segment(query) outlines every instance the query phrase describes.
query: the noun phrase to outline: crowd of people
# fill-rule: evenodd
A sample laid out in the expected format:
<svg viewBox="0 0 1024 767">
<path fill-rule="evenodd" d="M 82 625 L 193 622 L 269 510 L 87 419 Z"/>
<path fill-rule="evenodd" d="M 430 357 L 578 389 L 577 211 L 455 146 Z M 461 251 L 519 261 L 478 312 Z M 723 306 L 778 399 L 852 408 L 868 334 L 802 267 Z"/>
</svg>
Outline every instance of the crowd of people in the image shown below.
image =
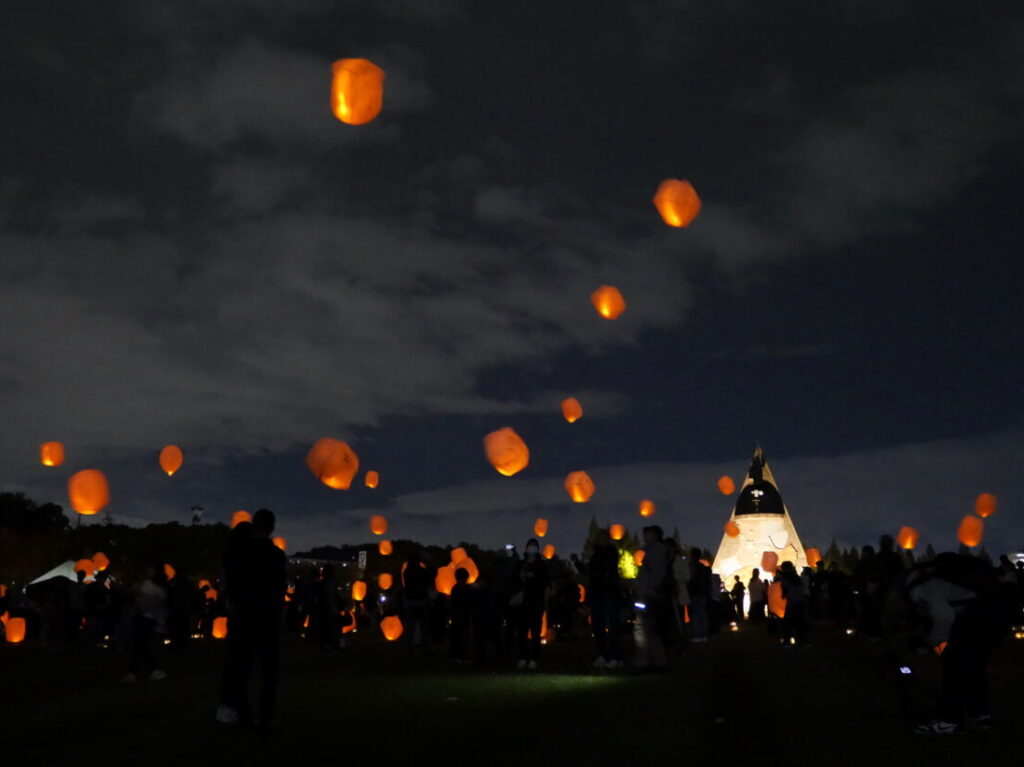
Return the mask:
<svg viewBox="0 0 1024 767">
<path fill-rule="evenodd" d="M 281 628 L 303 640 L 316 641 L 324 653 L 341 653 L 354 630 L 372 628 L 391 615 L 401 618 L 402 641 L 411 657 L 448 657 L 457 665 L 484 665 L 506 658 L 524 672 L 541 669 L 543 646 L 549 639 L 591 637 L 594 670 L 664 671 L 686 643 L 702 644 L 725 627 L 763 628 L 785 647 L 808 646 L 812 624 L 940 654 L 945 678 L 940 716 L 921 728 L 921 733 L 939 735 L 991 724 L 985 687 L 985 665 L 999 637 L 1019 618 L 1024 601 L 1024 565 L 1002 557 L 997 567 L 965 554 L 944 554 L 918 564 L 896 549 L 892 538 L 883 536 L 877 549 L 865 545 L 854 573 L 846 573 L 836 562 L 798 569 L 785 560 L 770 574 L 755 568 L 747 580 L 736 574 L 725 584 L 698 549 L 686 550 L 654 524 L 645 528 L 636 578 L 624 578 L 620 549 L 607 530 L 599 530 L 584 556 L 571 556 L 571 566 L 554 572 L 535 538 L 528 541 L 521 556 L 512 546 L 478 574 L 460 566 L 449 595 L 435 590 L 436 565 L 420 547 L 409 550 L 395 586 L 369 598 L 354 598 L 332 563 L 313 567 L 289 585 L 285 553 L 271 542 L 276 519 L 265 508 L 231 530 L 218 579 L 195 583 L 186 571 L 168 573 L 165 564 L 152 564 L 131 588 L 100 572 L 90 579 L 83 570 L 64 588 L 39 589 L 30 597 L 5 592 L 0 598 L 0 614 L 12 609 L 35 615 L 38 639 L 60 652 L 114 647 L 126 657 L 125 684 L 165 679 L 156 650 L 159 637 L 168 652 L 184 651 L 195 637 L 218 636 L 217 623 L 227 618 L 225 661 L 216 720 L 228 726 L 250 721 L 268 727 L 276 720 L 276 682 Z M 249 702 L 248 681 L 256 664 L 261 667 L 262 687 L 254 713 Z"/>
</svg>

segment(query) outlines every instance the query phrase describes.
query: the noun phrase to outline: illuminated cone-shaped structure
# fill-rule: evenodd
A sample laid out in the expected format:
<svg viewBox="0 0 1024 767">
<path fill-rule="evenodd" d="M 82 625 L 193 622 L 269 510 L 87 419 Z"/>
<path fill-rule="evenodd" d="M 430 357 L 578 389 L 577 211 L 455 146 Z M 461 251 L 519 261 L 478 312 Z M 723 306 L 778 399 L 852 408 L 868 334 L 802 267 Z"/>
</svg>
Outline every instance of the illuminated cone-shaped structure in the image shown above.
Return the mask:
<svg viewBox="0 0 1024 767">
<path fill-rule="evenodd" d="M 729 520 L 737 525 L 740 532 L 734 537 L 724 534 L 712 566 L 713 572 L 721 576 L 724 583 L 732 583 L 734 575 L 739 575 L 744 583 L 750 580 L 753 568 L 761 568 L 762 558 L 766 552 L 776 552 L 779 564 L 791 560 L 799 573 L 807 565 L 806 554 L 772 474 L 765 460 L 762 449 L 758 446 L 746 477 L 739 491 L 735 507 Z"/>
</svg>

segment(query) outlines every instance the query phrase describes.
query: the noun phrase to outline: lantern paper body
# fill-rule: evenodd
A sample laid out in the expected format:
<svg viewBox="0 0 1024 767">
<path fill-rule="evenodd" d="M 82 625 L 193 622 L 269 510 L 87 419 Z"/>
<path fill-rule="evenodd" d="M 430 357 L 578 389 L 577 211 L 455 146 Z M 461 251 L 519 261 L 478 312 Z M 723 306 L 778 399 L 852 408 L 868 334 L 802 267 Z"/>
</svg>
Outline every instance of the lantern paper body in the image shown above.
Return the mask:
<svg viewBox="0 0 1024 767">
<path fill-rule="evenodd" d="M 227 637 L 228 629 L 228 620 L 226 616 L 214 617 L 212 628 L 212 634 L 215 639 L 223 639 Z"/>
<path fill-rule="evenodd" d="M 670 226 L 679 228 L 686 227 L 697 217 L 701 208 L 701 202 L 693 186 L 687 180 L 666 179 L 660 185 L 653 199 L 654 204 L 665 223 Z"/>
<path fill-rule="evenodd" d="M 459 561 L 468 557 L 468 553 L 464 547 L 457 547 L 452 549 L 450 553 L 450 562 L 455 563 L 453 562 Z"/>
<path fill-rule="evenodd" d="M 731 538 L 737 538 L 740 534 L 741 530 L 738 524 L 735 521 L 731 520 L 724 525 L 724 533 Z"/>
<path fill-rule="evenodd" d="M 351 598 L 355 601 L 359 602 L 365 598 L 367 590 L 367 585 L 364 581 L 358 580 L 352 584 L 351 591 Z"/>
<path fill-rule="evenodd" d="M 787 600 L 783 597 L 782 581 L 775 581 L 770 584 L 767 594 L 768 608 L 770 613 L 780 619 L 784 617 L 786 608 Z"/>
<path fill-rule="evenodd" d="M 375 119 L 382 109 L 385 71 L 367 59 L 355 58 L 337 60 L 332 65 L 331 104 L 332 113 L 342 122 L 351 125 L 363 125 Z"/>
<path fill-rule="evenodd" d="M 381 620 L 380 625 L 381 630 L 387 641 L 394 641 L 401 637 L 403 632 L 403 626 L 398 616 L 386 616 Z"/>
<path fill-rule="evenodd" d="M 203 579 L 198 582 L 197 587 L 199 590 L 203 590 L 204 588 L 208 589 L 212 587 L 212 585 L 208 579 Z"/>
<path fill-rule="evenodd" d="M 609 320 L 615 320 L 626 311 L 626 303 L 620 291 L 614 286 L 603 285 L 597 288 L 591 295 L 591 302 L 600 316 Z"/>
<path fill-rule="evenodd" d="M 393 550 L 392 542 L 388 540 L 382 540 L 378 545 L 378 553 L 382 556 L 387 556 L 391 554 Z"/>
<path fill-rule="evenodd" d="M 555 556 L 556 552 L 556 547 L 551 544 L 547 544 L 544 548 L 542 552 L 542 556 L 546 559 L 550 560 Z"/>
<path fill-rule="evenodd" d="M 634 552 L 633 557 L 634 562 L 637 567 L 641 567 L 643 563 L 646 553 L 643 549 L 641 549 Z"/>
<path fill-rule="evenodd" d="M 251 523 L 252 519 L 251 515 L 246 510 L 240 510 L 233 513 L 231 521 L 231 528 L 235 527 L 239 524 L 244 522 Z"/>
<path fill-rule="evenodd" d="M 438 568 L 435 580 L 435 590 L 439 593 L 449 596 L 456 582 L 455 577 L 455 568 L 454 563 Z"/>
<path fill-rule="evenodd" d="M 183 454 L 180 448 L 174 445 L 168 445 L 163 448 L 159 456 L 159 463 L 163 471 L 170 477 L 181 468 L 183 461 Z"/>
<path fill-rule="evenodd" d="M 732 478 L 726 475 L 724 475 L 718 479 L 717 484 L 719 491 L 724 495 L 732 495 L 735 491 L 735 484 Z"/>
<path fill-rule="evenodd" d="M 968 547 L 974 547 L 980 545 L 983 537 L 984 525 L 983 520 L 976 516 L 972 515 L 966 515 L 961 522 L 958 531 L 958 539 L 961 544 Z"/>
<path fill-rule="evenodd" d="M 624 537 L 625 533 L 625 529 L 623 525 L 619 524 L 612 524 L 609 528 L 609 534 L 612 540 L 620 540 Z"/>
<path fill-rule="evenodd" d="M 378 586 L 380 590 L 385 591 L 389 590 L 393 584 L 393 576 L 389 573 L 383 573 L 378 576 Z"/>
<path fill-rule="evenodd" d="M 976 498 L 975 513 L 978 517 L 986 518 L 994 513 L 997 507 L 997 500 L 995 495 L 987 493 L 983 493 Z"/>
<path fill-rule="evenodd" d="M 52 441 L 44 443 L 40 446 L 40 458 L 41 462 L 44 466 L 53 467 L 63 465 L 65 458 L 65 453 L 63 443 Z"/>
<path fill-rule="evenodd" d="M 505 476 L 512 476 L 528 466 L 529 462 L 529 451 L 527 445 L 511 427 L 505 427 L 485 435 L 484 442 L 485 452 L 489 461 L 498 472 Z"/>
<path fill-rule="evenodd" d="M 761 568 L 763 572 L 770 573 L 775 573 L 778 565 L 778 553 L 771 551 L 765 551 L 762 556 L 761 563 Z"/>
<path fill-rule="evenodd" d="M 96 569 L 94 561 L 87 558 L 79 559 L 75 564 L 74 569 L 76 573 L 80 571 L 84 572 L 86 578 L 93 578 Z"/>
<path fill-rule="evenodd" d="M 814 547 L 804 549 L 808 567 L 814 570 L 816 569 L 818 562 L 822 561 L 822 556 L 820 550 Z"/>
<path fill-rule="evenodd" d="M 548 520 L 543 518 L 538 518 L 535 522 L 534 529 L 534 533 L 538 538 L 542 538 L 547 534 L 549 526 Z"/>
<path fill-rule="evenodd" d="M 573 423 L 581 418 L 583 414 L 583 410 L 579 401 L 574 397 L 569 397 L 561 403 L 562 414 L 567 422 Z"/>
<path fill-rule="evenodd" d="M 574 471 L 569 474 L 566 479 L 564 485 L 566 490 L 573 501 L 579 503 L 587 502 L 593 495 L 595 491 L 595 486 L 588 474 L 584 471 Z"/>
<path fill-rule="evenodd" d="M 217 590 L 213 588 L 210 588 L 205 591 L 205 600 L 210 601 L 216 602 L 218 600 L 219 594 Z"/>
<path fill-rule="evenodd" d="M 93 515 L 104 509 L 109 502 L 109 487 L 105 476 L 101 471 L 93 469 L 86 469 L 73 474 L 68 481 L 68 492 L 72 508 L 77 512 L 83 515 Z"/>
<path fill-rule="evenodd" d="M 365 480 L 365 486 L 371 489 L 377 488 L 379 484 L 379 472 L 371 470 L 366 473 Z"/>
<path fill-rule="evenodd" d="M 465 569 L 468 574 L 467 583 L 471 584 L 476 582 L 479 576 L 479 570 L 473 559 L 467 556 L 461 558 L 451 563 L 453 574 L 460 569 Z"/>
<path fill-rule="evenodd" d="M 173 580 L 176 574 L 176 570 L 171 564 L 165 563 L 163 566 L 165 578 L 169 581 Z"/>
<path fill-rule="evenodd" d="M 313 445 L 306 457 L 306 463 L 312 473 L 326 485 L 332 488 L 345 490 L 349 489 L 359 467 L 359 458 L 348 444 L 342 441 L 329 438 L 321 438 Z"/>
<path fill-rule="evenodd" d="M 93 563 L 97 571 L 105 571 L 109 566 L 110 562 L 108 557 L 102 552 L 96 552 L 92 558 Z"/>
<path fill-rule="evenodd" d="M 905 526 L 900 529 L 897 538 L 897 542 L 900 547 L 906 550 L 912 550 L 916 545 L 921 534 L 913 527 Z"/>
<path fill-rule="evenodd" d="M 382 535 L 387 532 L 388 524 L 386 518 L 380 515 L 371 516 L 370 525 L 371 532 L 375 535 Z"/>
<path fill-rule="evenodd" d="M 650 500 L 642 500 L 639 505 L 639 512 L 642 517 L 649 517 L 653 516 L 656 510 L 654 502 Z"/>
<path fill-rule="evenodd" d="M 26 622 L 24 617 L 9 617 L 6 621 L 5 625 L 6 629 L 6 641 L 10 644 L 18 644 L 24 641 L 26 634 Z"/>
<path fill-rule="evenodd" d="M 286 547 L 287 543 L 285 538 L 281 536 L 277 536 L 272 539 L 273 544 L 282 551 L 287 551 Z"/>
<path fill-rule="evenodd" d="M 582 584 L 578 584 L 579 598 L 579 603 L 586 603 L 586 587 Z"/>
</svg>

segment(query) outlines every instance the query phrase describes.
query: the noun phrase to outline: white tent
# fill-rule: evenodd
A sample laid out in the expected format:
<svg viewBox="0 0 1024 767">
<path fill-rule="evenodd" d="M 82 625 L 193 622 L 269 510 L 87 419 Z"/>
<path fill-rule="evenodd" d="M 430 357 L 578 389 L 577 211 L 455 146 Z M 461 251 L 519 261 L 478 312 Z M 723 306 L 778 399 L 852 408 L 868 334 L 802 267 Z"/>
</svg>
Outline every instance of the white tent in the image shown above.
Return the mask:
<svg viewBox="0 0 1024 767">
<path fill-rule="evenodd" d="M 57 577 L 64 577 L 72 581 L 77 581 L 77 576 L 74 568 L 75 560 L 67 560 L 67 561 L 55 567 L 29 583 L 28 585 L 33 585 L 47 581 Z"/>
<path fill-rule="evenodd" d="M 788 511 L 783 501 L 777 484 L 765 460 L 762 449 L 757 447 L 745 480 L 741 487 L 730 519 L 739 529 L 739 534 L 735 536 L 724 534 L 712 567 L 713 572 L 720 576 L 727 589 L 731 586 L 734 576 L 739 575 L 745 586 L 755 568 L 762 568 L 762 557 L 767 552 L 775 552 L 780 564 L 785 561 L 792 561 L 799 573 L 807 564 L 805 552 Z"/>
</svg>

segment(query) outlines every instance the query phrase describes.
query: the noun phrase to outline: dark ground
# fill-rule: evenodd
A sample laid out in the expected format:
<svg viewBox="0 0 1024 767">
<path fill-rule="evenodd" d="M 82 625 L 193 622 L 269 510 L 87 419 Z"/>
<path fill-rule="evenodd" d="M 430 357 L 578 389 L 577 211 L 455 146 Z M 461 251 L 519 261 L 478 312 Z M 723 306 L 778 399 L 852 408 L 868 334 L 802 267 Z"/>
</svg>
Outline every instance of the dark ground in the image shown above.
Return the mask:
<svg viewBox="0 0 1024 767">
<path fill-rule="evenodd" d="M 280 720 L 275 730 L 225 729 L 212 722 L 224 644 L 212 640 L 196 642 L 186 654 L 164 654 L 165 682 L 120 685 L 125 659 L 110 652 L 59 655 L 38 647 L 0 646 L 0 763 L 7 765 L 216 765 L 294 763 L 353 764 L 449 764 L 661 765 L 725 760 L 723 764 L 798 765 L 973 764 L 1011 759 L 1021 752 L 1024 641 L 1004 640 L 990 669 L 996 729 L 930 741 L 910 734 L 909 723 L 925 716 L 939 684 L 935 658 L 913 656 L 914 677 L 901 680 L 895 658 L 887 658 L 886 646 L 819 627 L 810 648 L 781 648 L 759 629 L 720 634 L 708 644 L 688 646 L 668 675 L 587 672 L 590 646 L 582 641 L 556 642 L 546 648 L 545 673 L 516 673 L 504 658 L 487 671 L 457 669 L 441 658 L 411 663 L 402 644 L 383 644 L 375 632 L 363 632 L 342 656 L 321 656 L 315 642 L 287 641 L 284 646 Z"/>
</svg>

